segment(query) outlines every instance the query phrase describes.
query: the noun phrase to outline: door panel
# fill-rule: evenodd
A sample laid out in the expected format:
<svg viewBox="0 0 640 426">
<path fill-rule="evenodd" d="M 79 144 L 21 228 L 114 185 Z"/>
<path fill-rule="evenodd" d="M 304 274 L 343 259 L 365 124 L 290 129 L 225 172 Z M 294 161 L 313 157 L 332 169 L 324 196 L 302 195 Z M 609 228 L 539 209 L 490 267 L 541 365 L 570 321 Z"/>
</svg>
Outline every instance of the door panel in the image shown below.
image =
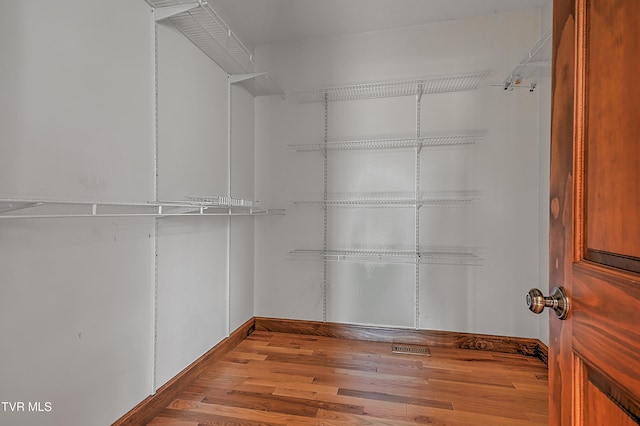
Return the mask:
<svg viewBox="0 0 640 426">
<path fill-rule="evenodd" d="M 636 283 L 637 277 L 626 278 L 624 274 L 585 262 L 574 264 L 573 273 L 573 302 L 574 302 L 572 331 L 573 351 L 579 362 L 574 368 L 585 378 L 583 385 L 595 384 L 602 394 L 640 420 L 640 371 L 637 367 L 640 332 L 638 325 L 638 302 L 640 298 L 640 288 Z M 584 370 L 580 370 L 580 365 L 585 365 Z"/>
<path fill-rule="evenodd" d="M 572 310 L 564 322 L 551 315 L 549 359 L 550 379 L 550 425 L 630 425 L 640 423 L 640 252 L 640 101 L 640 86 L 628 80 L 640 70 L 640 0 L 554 0 L 553 50 L 550 241 L 550 286 L 563 285 L 569 296 Z"/>
<path fill-rule="evenodd" d="M 622 409 L 619 407 L 598 388 L 593 382 L 589 381 L 587 384 L 585 394 L 585 413 L 584 411 L 585 424 L 590 425 L 602 425 L 604 424 L 620 426 L 634 426 L 638 424 Z M 604 412 L 609 413 L 607 419 L 602 416 Z"/>
<path fill-rule="evenodd" d="M 637 25 L 640 17 L 640 2 L 624 0 L 612 1 L 593 0 L 586 3 L 585 74 L 585 99 L 587 120 L 585 124 L 587 187 L 586 235 L 587 258 L 594 261 L 640 272 L 640 190 L 640 150 L 637 145 L 640 132 L 640 120 L 637 100 L 640 95 L 640 85 L 631 80 L 637 73 L 638 56 L 640 52 L 640 36 L 629 36 Z"/>
</svg>

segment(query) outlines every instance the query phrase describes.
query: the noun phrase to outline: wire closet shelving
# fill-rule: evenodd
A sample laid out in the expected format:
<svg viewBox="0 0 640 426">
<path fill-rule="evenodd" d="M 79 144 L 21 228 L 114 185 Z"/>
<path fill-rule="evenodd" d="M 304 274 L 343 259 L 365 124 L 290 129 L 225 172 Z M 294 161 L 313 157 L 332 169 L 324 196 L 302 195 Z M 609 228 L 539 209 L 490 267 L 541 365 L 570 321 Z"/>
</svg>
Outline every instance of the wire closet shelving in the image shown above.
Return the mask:
<svg viewBox="0 0 640 426">
<path fill-rule="evenodd" d="M 446 93 L 476 90 L 484 79 L 489 75 L 488 71 L 380 82 L 363 83 L 301 90 L 290 92 L 299 104 L 323 102 L 327 110 L 329 102 L 362 100 L 392 97 L 415 96 L 417 111 L 417 136 L 413 138 L 389 138 L 340 141 L 329 141 L 313 144 L 293 144 L 288 147 L 299 152 L 324 152 L 324 163 L 325 185 L 323 196 L 317 199 L 293 201 L 295 205 L 315 205 L 323 207 L 325 216 L 327 207 L 412 207 L 416 209 L 416 250 L 339 250 L 326 246 L 319 250 L 299 249 L 288 252 L 292 259 L 332 261 L 372 261 L 384 263 L 415 263 L 480 265 L 482 260 L 473 249 L 445 248 L 430 250 L 419 248 L 420 238 L 418 211 L 422 206 L 459 206 L 476 204 L 482 197 L 479 191 L 463 191 L 423 193 L 419 192 L 420 154 L 422 147 L 456 145 L 471 145 L 481 140 L 485 135 L 483 131 L 471 132 L 457 135 L 421 136 L 419 119 L 421 98 L 427 94 Z M 416 153 L 416 192 L 400 194 L 331 194 L 327 192 L 326 182 L 327 172 L 327 151 L 360 150 L 375 150 L 377 149 L 414 149 Z M 328 225 L 325 217 L 323 230 L 326 239 Z M 327 123 L 325 122 L 325 140 L 327 136 Z M 325 110 L 325 121 L 328 117 Z"/>
<path fill-rule="evenodd" d="M 207 2 L 202 0 L 197 1 L 181 0 L 145 0 L 147 4 L 154 8 L 157 22 L 168 21 L 206 55 L 223 69 L 229 76 L 236 76 L 233 82 L 246 88 L 253 96 L 276 95 L 284 96 L 283 92 L 268 74 L 265 69 L 256 59 L 253 54 Z"/>
<path fill-rule="evenodd" d="M 328 102 L 409 96 L 442 93 L 466 91 L 477 89 L 483 79 L 487 76 L 489 72 L 477 72 L 464 74 L 436 76 L 393 81 L 364 83 L 293 91 L 291 93 L 298 103 L 308 103 L 328 101 Z"/>
<path fill-rule="evenodd" d="M 300 103 L 324 103 L 324 139 L 322 143 L 293 144 L 288 147 L 298 152 L 321 152 L 323 160 L 323 194 L 318 199 L 295 201 L 295 205 L 312 205 L 321 206 L 323 210 L 323 246 L 318 249 L 296 249 L 289 252 L 289 257 L 296 260 L 310 260 L 321 261 L 323 265 L 323 321 L 327 320 L 328 262 L 371 262 L 385 264 L 401 264 L 412 265 L 415 269 L 415 304 L 414 321 L 416 329 L 420 327 L 420 308 L 421 264 L 442 265 L 483 265 L 479 249 L 467 247 L 429 247 L 421 245 L 420 209 L 426 206 L 463 206 L 475 204 L 482 197 L 478 191 L 467 191 L 428 193 L 421 192 L 421 153 L 424 147 L 474 145 L 486 135 L 483 131 L 464 132 L 459 134 L 424 136 L 421 131 L 421 103 L 423 95 L 476 90 L 490 72 L 480 72 L 336 86 L 294 91 L 289 94 Z M 328 151 L 376 150 L 399 149 L 413 151 L 415 158 L 415 181 L 412 193 L 374 194 L 333 194 L 328 192 Z M 350 101 L 409 96 L 415 97 L 416 128 L 415 137 L 389 138 L 332 141 L 328 139 L 329 118 L 329 103 L 339 101 Z M 414 212 L 414 241 L 410 248 L 397 249 L 393 247 L 355 247 L 342 248 L 333 246 L 328 236 L 328 209 L 335 207 L 389 207 L 412 208 Z"/>
<path fill-rule="evenodd" d="M 481 195 L 479 191 L 452 191 L 448 192 L 435 192 L 419 194 L 417 198 L 414 194 L 328 194 L 327 199 L 316 199 L 295 201 L 294 204 L 299 205 L 315 205 L 337 207 L 408 207 L 423 206 L 427 207 L 431 206 L 435 207 L 456 206 L 468 205 L 476 203 L 481 199 Z"/>
<path fill-rule="evenodd" d="M 452 248 L 422 248 L 418 252 L 410 250 L 380 250 L 358 249 L 333 249 L 325 250 L 297 249 L 288 253 L 291 257 L 298 260 L 313 260 L 334 261 L 388 263 L 408 264 L 412 265 L 416 263 L 425 264 L 454 265 L 482 265 L 482 260 L 476 251 L 462 248 Z"/>
<path fill-rule="evenodd" d="M 315 151 L 365 150 L 376 149 L 391 149 L 416 148 L 421 149 L 425 147 L 450 146 L 457 145 L 468 145 L 473 144 L 479 141 L 485 136 L 482 132 L 475 134 L 454 135 L 410 138 L 395 138 L 369 139 L 342 141 L 330 141 L 326 143 L 308 144 L 292 144 L 288 147 L 300 152 Z"/>
<path fill-rule="evenodd" d="M 285 209 L 271 209 L 258 207 L 254 201 L 223 196 L 217 197 L 193 197 L 188 201 L 163 201 L 142 203 L 128 202 L 64 200 L 22 199 L 0 198 L 0 219 L 58 218 L 103 217 L 156 217 L 187 216 L 247 216 L 278 215 L 285 214 Z"/>
<path fill-rule="evenodd" d="M 537 82 L 534 78 L 539 77 L 542 70 L 550 70 L 551 66 L 552 46 L 552 29 L 545 31 L 532 48 L 526 54 L 523 59 L 519 62 L 505 79 L 503 85 L 504 90 L 512 91 L 517 87 L 524 87 L 533 92 L 537 86 Z"/>
</svg>

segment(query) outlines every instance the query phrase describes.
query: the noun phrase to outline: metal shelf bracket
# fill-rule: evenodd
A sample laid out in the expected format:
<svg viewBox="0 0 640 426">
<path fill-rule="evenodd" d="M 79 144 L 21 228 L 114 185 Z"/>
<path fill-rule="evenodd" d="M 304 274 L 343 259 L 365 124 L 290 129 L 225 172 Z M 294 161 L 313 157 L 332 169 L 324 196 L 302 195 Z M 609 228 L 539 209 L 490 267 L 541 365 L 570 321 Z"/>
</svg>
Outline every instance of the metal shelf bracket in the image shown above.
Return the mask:
<svg viewBox="0 0 640 426">
<path fill-rule="evenodd" d="M 424 92 L 424 82 L 420 81 L 419 80 L 417 91 L 417 102 L 420 103 L 421 101 L 422 96 Z"/>
<path fill-rule="evenodd" d="M 256 78 L 262 76 L 266 76 L 269 74 L 265 72 L 261 72 L 263 73 L 255 73 L 241 74 L 229 75 L 229 81 L 232 85 L 233 84 Z"/>
<path fill-rule="evenodd" d="M 194 9 L 200 7 L 207 2 L 199 1 L 198 2 L 183 4 L 172 6 L 159 7 L 154 9 L 155 17 L 155 21 L 158 22 L 169 18 L 174 16 Z"/>
<path fill-rule="evenodd" d="M 528 85 L 520 85 L 522 81 L 527 79 L 538 70 L 545 67 L 550 67 L 551 63 L 550 57 L 551 51 L 552 30 L 550 28 L 542 35 L 534 46 L 527 52 L 525 56 L 520 62 L 505 79 L 502 86 L 505 91 L 512 91 L 518 87 L 529 88 L 529 92 L 534 92 L 537 86 L 536 81 Z"/>
<path fill-rule="evenodd" d="M 38 202 L 12 202 L 6 204 L 6 206 L 0 206 L 0 214 L 26 209 L 34 207 L 40 206 L 44 203 Z"/>
</svg>

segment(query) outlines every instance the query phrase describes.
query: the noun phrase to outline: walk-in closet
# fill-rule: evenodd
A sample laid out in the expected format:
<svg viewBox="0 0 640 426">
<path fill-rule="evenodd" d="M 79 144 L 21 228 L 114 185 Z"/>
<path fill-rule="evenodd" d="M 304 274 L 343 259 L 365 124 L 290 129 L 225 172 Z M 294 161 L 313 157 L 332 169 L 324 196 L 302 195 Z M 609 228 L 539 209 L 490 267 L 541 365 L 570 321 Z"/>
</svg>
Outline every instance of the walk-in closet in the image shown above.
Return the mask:
<svg viewBox="0 0 640 426">
<path fill-rule="evenodd" d="M 529 288 L 548 289 L 552 17 L 552 0 L 263 0 L 58 0 L 0 1 L 0 400 L 8 402 L 0 412 L 0 425 L 109 425 L 175 381 L 217 347 L 232 348 L 230 338 L 278 323 L 303 324 L 317 331 L 330 324 L 350 330 L 384 330 L 385 336 L 438 336 L 442 343 L 464 338 L 467 349 L 483 350 L 501 340 L 533 345 L 529 356 L 536 358 L 548 343 L 548 317 L 531 314 L 524 303 Z"/>
</svg>

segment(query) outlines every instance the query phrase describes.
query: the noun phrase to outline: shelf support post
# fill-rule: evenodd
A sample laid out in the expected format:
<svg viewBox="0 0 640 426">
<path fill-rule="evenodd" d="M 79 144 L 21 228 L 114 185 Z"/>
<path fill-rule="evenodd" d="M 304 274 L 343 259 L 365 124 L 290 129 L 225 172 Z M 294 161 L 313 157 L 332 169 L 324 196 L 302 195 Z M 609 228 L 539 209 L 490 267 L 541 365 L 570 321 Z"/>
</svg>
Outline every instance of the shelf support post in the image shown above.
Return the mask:
<svg viewBox="0 0 640 426">
<path fill-rule="evenodd" d="M 422 96 L 424 92 L 424 83 L 421 81 L 419 81 L 416 97 L 416 109 L 417 113 L 416 120 L 416 134 L 417 142 L 418 154 L 420 154 L 423 146 L 422 142 L 421 133 L 421 125 L 420 121 L 421 109 L 421 102 Z"/>
<path fill-rule="evenodd" d="M 421 133 L 421 100 L 424 89 L 424 83 L 419 81 L 416 97 L 416 135 L 417 141 L 415 163 L 415 250 L 415 298 L 414 302 L 415 306 L 415 312 L 414 325 L 416 330 L 419 329 L 420 317 L 420 228 L 420 205 L 419 200 L 420 196 L 421 172 L 421 154 L 422 144 L 420 143 Z"/>
<path fill-rule="evenodd" d="M 158 60 L 158 17 L 163 14 L 156 9 L 153 10 L 153 20 L 151 23 L 151 36 L 153 40 L 152 61 L 153 76 L 152 85 L 153 120 L 152 123 L 153 151 L 153 201 L 157 204 L 159 199 L 159 169 L 158 165 L 159 137 L 158 119 L 159 115 L 158 72 L 159 65 Z M 152 302 L 152 313 L 151 322 L 152 334 L 151 338 L 153 351 L 152 357 L 151 386 L 151 395 L 155 394 L 158 388 L 157 377 L 158 329 L 158 310 L 159 288 L 159 219 L 162 212 L 162 205 L 157 205 L 157 215 L 154 216 L 153 246 L 152 244 L 153 265 Z"/>
<path fill-rule="evenodd" d="M 230 336 L 231 330 L 231 250 L 231 233 L 232 221 L 231 219 L 232 207 L 232 137 L 233 133 L 232 128 L 233 121 L 232 120 L 232 87 L 234 80 L 232 75 L 228 75 L 228 85 L 227 124 L 228 128 L 227 139 L 227 180 L 227 200 L 224 202 L 228 204 L 228 211 L 229 215 L 227 219 L 226 240 L 226 252 L 225 293 L 226 324 L 225 328 L 226 336 Z"/>
<path fill-rule="evenodd" d="M 328 208 L 327 204 L 328 196 L 328 157 L 327 153 L 328 133 L 328 93 L 325 89 L 324 94 L 324 127 L 323 150 L 323 251 L 326 255 L 328 248 Z M 325 255 L 323 258 L 323 322 L 327 322 L 327 303 L 328 281 L 328 265 L 326 257 Z"/>
</svg>

